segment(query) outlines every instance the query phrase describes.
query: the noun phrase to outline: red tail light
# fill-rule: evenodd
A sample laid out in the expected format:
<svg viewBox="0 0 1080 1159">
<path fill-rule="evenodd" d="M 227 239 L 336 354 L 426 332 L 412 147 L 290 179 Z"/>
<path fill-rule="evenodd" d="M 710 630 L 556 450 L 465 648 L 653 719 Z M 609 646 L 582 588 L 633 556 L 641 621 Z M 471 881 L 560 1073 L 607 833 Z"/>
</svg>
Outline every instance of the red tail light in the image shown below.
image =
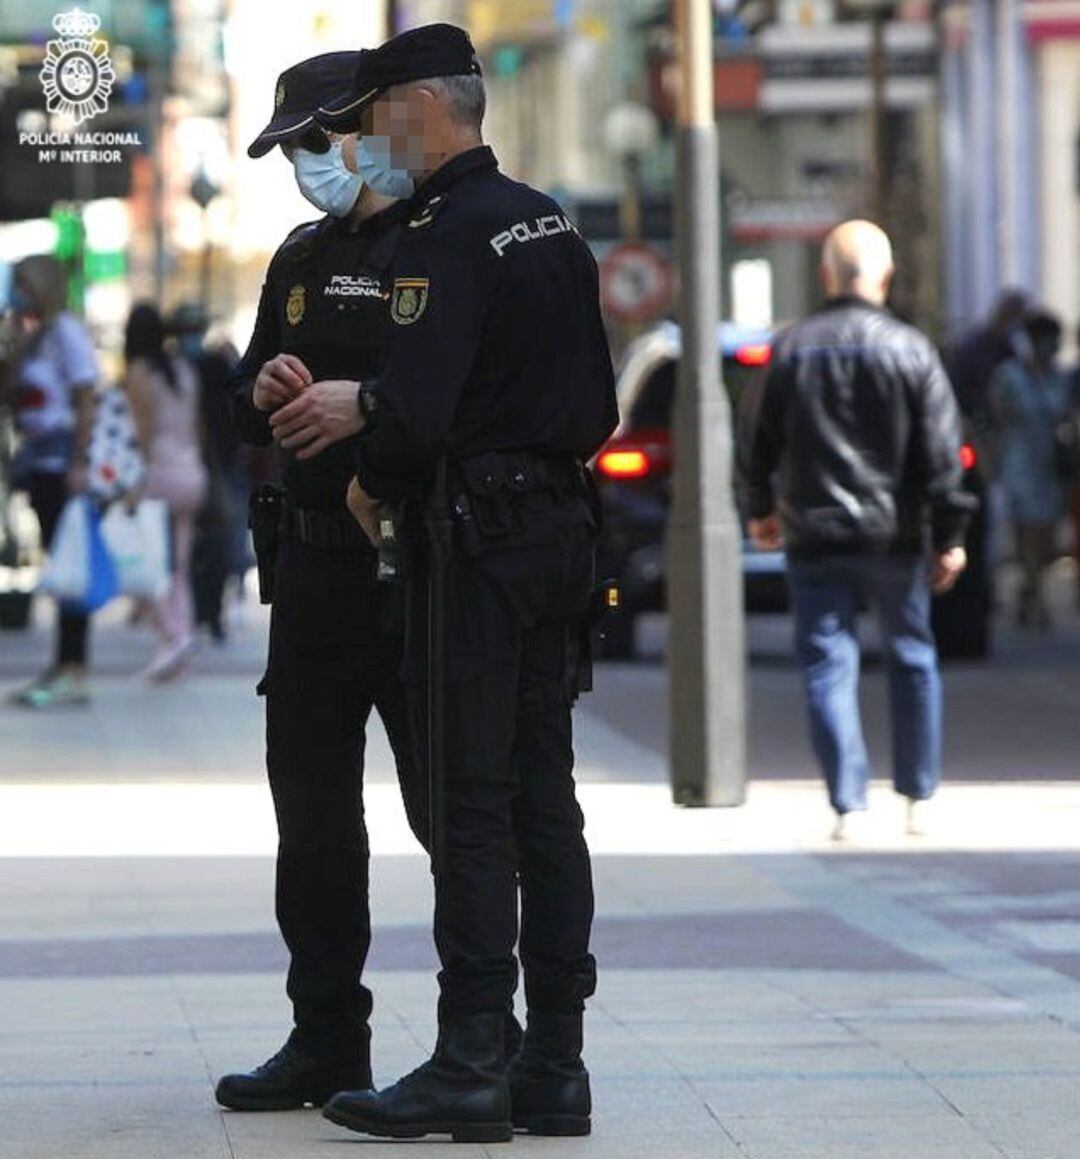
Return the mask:
<svg viewBox="0 0 1080 1159">
<path fill-rule="evenodd" d="M 613 449 L 601 453 L 597 463 L 598 468 L 602 474 L 610 478 L 622 479 L 647 477 L 652 468 L 648 455 L 642 450 L 632 449 Z"/>
<path fill-rule="evenodd" d="M 962 467 L 965 472 L 971 470 L 977 465 L 978 459 L 978 454 L 973 444 L 969 443 L 965 443 L 961 445 L 959 456 Z"/>
<path fill-rule="evenodd" d="M 596 470 L 601 477 L 612 480 L 631 480 L 648 478 L 667 472 L 670 468 L 670 434 L 664 429 L 640 429 L 631 436 L 626 436 L 610 443 L 601 451 L 596 460 Z"/>
<path fill-rule="evenodd" d="M 738 347 L 735 352 L 735 360 L 741 365 L 749 367 L 760 367 L 770 364 L 772 352 L 771 345 L 767 343 L 760 343 L 756 344 L 748 344 Z"/>
</svg>

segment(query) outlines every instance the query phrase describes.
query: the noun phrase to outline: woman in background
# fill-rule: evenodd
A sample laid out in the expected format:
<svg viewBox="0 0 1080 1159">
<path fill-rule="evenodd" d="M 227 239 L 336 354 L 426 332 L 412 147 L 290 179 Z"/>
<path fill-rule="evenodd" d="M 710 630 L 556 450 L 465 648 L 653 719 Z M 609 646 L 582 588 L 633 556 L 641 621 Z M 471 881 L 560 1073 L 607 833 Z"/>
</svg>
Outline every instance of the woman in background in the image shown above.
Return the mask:
<svg viewBox="0 0 1080 1159">
<path fill-rule="evenodd" d="M 1075 594 L 1078 610 L 1080 610 L 1080 468 L 1080 427 L 1080 360 L 1073 367 L 1069 377 L 1070 415 L 1068 421 L 1072 439 L 1074 473 L 1070 483 L 1069 505 L 1073 531 L 1073 549 L 1076 585 Z M 1080 353 L 1080 326 L 1076 332 L 1077 349 Z"/>
<path fill-rule="evenodd" d="M 165 350 L 165 324 L 156 307 L 142 302 L 132 309 L 125 332 L 126 388 L 138 437 L 147 465 L 144 495 L 166 501 L 170 513 L 172 549 L 170 585 L 154 605 L 154 625 L 160 637 L 160 646 L 145 674 L 158 682 L 169 679 L 184 671 L 195 647 L 191 578 L 191 559 L 196 517 L 203 501 L 207 485 L 199 441 L 199 387 L 195 371 L 186 360 Z"/>
<path fill-rule="evenodd" d="M 40 525 L 44 548 L 50 549 L 61 512 L 69 498 L 87 489 L 86 454 L 92 427 L 95 389 L 100 374 L 91 339 L 83 323 L 66 309 L 66 282 L 61 265 L 49 255 L 37 255 L 20 260 L 13 269 L 11 301 L 16 333 L 16 347 L 11 374 L 13 404 L 20 442 L 14 469 L 16 487 L 27 492 Z M 39 709 L 87 703 L 89 697 L 85 682 L 89 615 L 61 602 L 58 615 L 54 662 L 29 685 L 11 695 L 12 704 Z"/>
<path fill-rule="evenodd" d="M 1002 433 L 1001 477 L 1015 534 L 1022 574 L 1016 613 L 1019 625 L 1045 630 L 1051 626 L 1044 592 L 1045 571 L 1056 556 L 1057 527 L 1066 512 L 1066 486 L 1057 444 L 1057 430 L 1068 417 L 1070 407 L 1069 386 L 1066 375 L 1056 365 L 1063 327 L 1055 316 L 1039 309 L 1028 316 L 1023 328 L 1027 338 L 1025 353 L 1002 364 L 995 373 L 990 391 L 993 416 Z"/>
</svg>

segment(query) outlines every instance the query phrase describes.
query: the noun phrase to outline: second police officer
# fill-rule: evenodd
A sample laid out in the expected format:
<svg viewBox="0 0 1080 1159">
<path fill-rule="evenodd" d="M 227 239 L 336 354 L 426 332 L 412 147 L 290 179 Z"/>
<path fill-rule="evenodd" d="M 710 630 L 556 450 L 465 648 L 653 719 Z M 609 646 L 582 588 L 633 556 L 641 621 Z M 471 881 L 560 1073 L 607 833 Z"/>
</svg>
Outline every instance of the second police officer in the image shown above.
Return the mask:
<svg viewBox="0 0 1080 1159">
<path fill-rule="evenodd" d="M 399 597 L 394 587 L 376 582 L 376 554 L 347 512 L 344 495 L 355 465 L 350 444 L 279 438 L 284 460 L 285 500 L 264 493 L 253 514 L 262 580 L 273 586 L 269 662 L 260 691 L 266 695 L 267 766 L 279 830 L 276 888 L 276 916 L 290 955 L 287 987 L 296 1026 L 277 1055 L 251 1072 L 224 1076 L 215 1095 L 227 1107 L 248 1111 L 277 1110 L 321 1103 L 342 1088 L 371 1086 L 368 1020 L 373 998 L 359 980 L 370 941 L 368 901 L 368 846 L 361 796 L 366 722 L 374 706 L 390 738 L 413 831 L 424 833 L 411 760 L 404 695 L 398 675 L 401 651 Z M 377 370 L 389 320 L 386 275 L 405 214 L 404 204 L 369 189 L 357 171 L 355 135 L 327 135 L 314 121 L 313 110 L 350 81 L 359 54 L 339 51 L 309 59 L 283 72 L 277 83 L 274 117 L 248 150 L 256 158 L 280 145 L 306 198 L 325 216 L 292 232 L 274 255 L 263 286 L 254 333 L 232 381 L 234 418 L 245 442 L 265 446 L 274 440 L 271 415 L 289 401 L 311 392 L 332 434 L 340 433 L 332 412 L 342 378 L 354 380 Z M 347 400 L 355 413 L 355 384 Z"/>
<path fill-rule="evenodd" d="M 435 856 L 435 936 L 441 962 L 438 1041 L 432 1058 L 388 1090 L 339 1093 L 323 1112 L 340 1125 L 375 1135 L 410 1137 L 437 1132 L 476 1142 L 508 1139 L 514 1126 L 542 1134 L 586 1134 L 590 1128 L 589 1083 L 581 1057 L 583 1003 L 595 987 L 595 964 L 588 948 L 593 902 L 589 857 L 574 789 L 570 715 L 593 582 L 596 517 L 583 464 L 607 438 L 617 421 L 612 369 L 600 315 L 596 265 L 586 245 L 553 200 L 502 175 L 480 134 L 485 98 L 480 68 L 466 32 L 447 24 L 408 31 L 360 57 L 348 96 L 319 112 L 325 122 L 346 131 L 362 126 L 364 150 L 382 172 L 417 180 L 418 190 L 393 263 L 390 334 L 379 376 L 360 380 L 348 429 L 358 432 L 350 507 L 376 540 L 385 524 L 383 501 L 405 498 L 429 510 L 430 550 L 416 562 L 410 587 L 405 672 L 413 705 L 424 708 L 423 679 L 435 667 L 432 643 L 445 648 L 445 780 Z M 307 438 L 332 439 L 327 407 L 304 395 L 274 415 L 275 427 Z M 524 969 L 528 1024 L 521 1052 L 510 1059 L 506 1031 L 516 986 L 515 943 Z M 434 582 L 446 520 L 453 520 L 446 588 Z M 445 637 L 423 631 L 426 595 L 428 617 L 445 598 Z"/>
</svg>

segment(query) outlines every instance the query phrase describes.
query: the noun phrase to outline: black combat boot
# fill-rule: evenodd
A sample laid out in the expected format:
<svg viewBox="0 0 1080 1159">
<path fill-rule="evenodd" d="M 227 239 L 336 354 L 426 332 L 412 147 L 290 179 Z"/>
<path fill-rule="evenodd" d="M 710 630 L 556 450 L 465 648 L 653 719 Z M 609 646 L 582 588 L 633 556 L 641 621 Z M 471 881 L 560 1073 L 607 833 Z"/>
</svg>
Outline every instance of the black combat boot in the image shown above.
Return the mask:
<svg viewBox="0 0 1080 1159">
<path fill-rule="evenodd" d="M 218 1083 L 215 1096 L 221 1106 L 240 1111 L 269 1111 L 297 1109 L 307 1105 L 319 1106 L 339 1091 L 373 1087 L 370 1060 L 370 1030 L 365 1026 L 358 1038 L 355 1053 L 329 1056 L 312 1054 L 302 1045 L 299 1032 L 294 1030 L 281 1050 L 269 1060 L 249 1073 L 225 1075 Z"/>
<path fill-rule="evenodd" d="M 589 1076 L 581 1058 L 583 1038 L 583 1018 L 581 1013 L 573 1014 L 530 1010 L 521 1053 L 512 1061 L 509 1072 L 514 1127 L 533 1134 L 549 1136 L 580 1136 L 590 1134 L 591 1098 Z"/>
<path fill-rule="evenodd" d="M 509 1089 L 506 1076 L 506 1015 L 499 1012 L 460 1016 L 441 1029 L 434 1054 L 429 1061 L 382 1092 L 348 1091 L 338 1094 L 323 1108 L 323 1115 L 331 1121 L 355 1131 L 381 1137 L 415 1138 L 431 1134 L 450 1134 L 454 1142 L 506 1142 L 512 1137 Z"/>
</svg>

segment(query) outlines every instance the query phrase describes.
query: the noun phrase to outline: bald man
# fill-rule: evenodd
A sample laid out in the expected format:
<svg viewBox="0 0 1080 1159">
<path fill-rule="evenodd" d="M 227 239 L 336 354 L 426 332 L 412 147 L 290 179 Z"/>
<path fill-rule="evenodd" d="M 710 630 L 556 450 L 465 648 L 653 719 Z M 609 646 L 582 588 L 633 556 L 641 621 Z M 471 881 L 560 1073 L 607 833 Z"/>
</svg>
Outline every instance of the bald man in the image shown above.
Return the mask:
<svg viewBox="0 0 1080 1159">
<path fill-rule="evenodd" d="M 960 420 L 952 388 L 933 346 L 922 334 L 891 316 L 885 305 L 895 268 L 889 237 L 871 222 L 854 220 L 834 228 L 823 246 L 821 274 L 827 299 L 825 307 L 781 336 L 742 450 L 751 539 L 763 550 L 786 550 L 795 623 L 796 651 L 803 670 L 813 747 L 823 771 L 836 821 L 834 839 L 849 837 L 848 815 L 866 809 L 870 770 L 858 708 L 859 647 L 855 621 L 864 598 L 875 608 L 880 620 L 889 675 L 894 788 L 907 802 L 907 831 L 914 835 L 923 830 L 922 805 L 939 786 L 941 751 L 941 688 L 930 618 L 931 591 L 947 591 L 967 565 L 963 542 L 972 499 L 962 488 Z"/>
</svg>

